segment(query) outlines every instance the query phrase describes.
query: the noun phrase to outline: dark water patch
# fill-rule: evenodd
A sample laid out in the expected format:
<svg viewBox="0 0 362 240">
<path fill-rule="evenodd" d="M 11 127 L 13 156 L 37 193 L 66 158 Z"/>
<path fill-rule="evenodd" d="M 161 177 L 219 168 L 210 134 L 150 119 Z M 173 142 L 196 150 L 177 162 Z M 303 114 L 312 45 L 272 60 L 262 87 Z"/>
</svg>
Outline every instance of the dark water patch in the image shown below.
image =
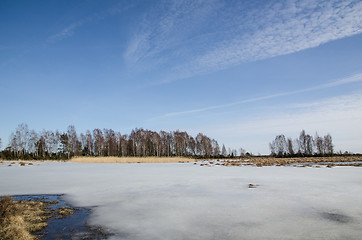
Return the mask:
<svg viewBox="0 0 362 240">
<path fill-rule="evenodd" d="M 352 222 L 353 220 L 353 218 L 349 216 L 337 213 L 324 212 L 320 214 L 323 218 L 334 222 L 343 224 Z"/>
<path fill-rule="evenodd" d="M 73 207 L 66 202 L 63 198 L 63 195 L 17 195 L 13 196 L 14 200 L 27 200 L 25 201 L 33 200 L 45 202 L 49 202 L 50 203 L 47 208 L 51 216 L 47 223 L 49 225 L 39 232 L 35 233 L 40 239 L 48 240 L 49 239 L 76 240 L 85 239 L 94 239 L 96 240 L 107 239 L 111 234 L 107 232 L 98 226 L 91 226 L 87 224 L 87 220 L 90 213 L 91 209 L 84 208 L 78 207 Z M 69 215 L 60 215 L 60 210 L 63 208 L 70 209 L 74 211 Z"/>
</svg>

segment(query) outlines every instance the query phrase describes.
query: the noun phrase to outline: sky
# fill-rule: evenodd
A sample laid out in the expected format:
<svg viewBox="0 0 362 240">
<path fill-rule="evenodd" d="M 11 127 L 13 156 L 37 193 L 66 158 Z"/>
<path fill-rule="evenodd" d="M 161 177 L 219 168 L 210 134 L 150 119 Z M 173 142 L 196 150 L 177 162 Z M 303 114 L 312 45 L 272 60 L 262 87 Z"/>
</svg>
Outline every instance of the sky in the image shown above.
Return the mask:
<svg viewBox="0 0 362 240">
<path fill-rule="evenodd" d="M 268 144 L 279 133 L 296 139 L 302 129 L 313 135 L 317 132 L 321 135 L 331 133 L 336 150 L 362 152 L 362 1 L 313 1 L 307 0 L 271 1 L 222 1 L 218 0 L 198 1 L 129 1 L 113 0 L 103 1 L 89 0 L 79 1 L 61 0 L 35 1 L 17 0 L 0 0 L 0 102 L 1 106 L 0 133 L 4 148 L 12 131 L 21 123 L 27 123 L 31 129 L 39 131 L 43 129 L 65 131 L 68 125 L 74 125 L 79 133 L 96 128 L 110 128 L 125 134 L 136 128 L 171 131 L 179 129 L 194 135 L 201 132 L 230 148 L 242 148 L 255 154 L 269 154 Z"/>
</svg>

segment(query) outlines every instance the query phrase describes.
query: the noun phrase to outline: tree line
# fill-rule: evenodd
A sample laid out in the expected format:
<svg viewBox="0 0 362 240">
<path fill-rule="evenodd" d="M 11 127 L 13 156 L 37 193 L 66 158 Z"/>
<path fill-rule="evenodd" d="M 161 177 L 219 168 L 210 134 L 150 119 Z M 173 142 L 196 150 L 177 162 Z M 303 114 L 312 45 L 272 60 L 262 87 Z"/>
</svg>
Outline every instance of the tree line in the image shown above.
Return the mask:
<svg viewBox="0 0 362 240">
<path fill-rule="evenodd" d="M 130 134 L 122 134 L 111 129 L 104 129 L 102 130 L 97 128 L 92 131 L 88 130 L 84 133 L 77 134 L 76 128 L 72 125 L 68 126 L 67 131 L 63 132 L 46 130 L 39 132 L 29 129 L 27 124 L 22 123 L 16 128 L 15 132 L 11 133 L 9 145 L 0 153 L 4 159 L 68 159 L 74 156 L 113 156 L 124 157 L 128 156 L 141 157 L 153 156 L 160 157 L 170 157 L 174 156 L 191 157 L 235 157 L 238 151 L 229 149 L 227 152 L 225 145 L 220 146 L 216 140 L 212 139 L 201 133 L 194 137 L 183 131 L 163 131 L 157 132 L 140 128 L 132 130 Z M 240 153 L 242 154 L 246 152 L 241 148 Z"/>
<path fill-rule="evenodd" d="M 269 145 L 271 151 L 271 155 L 279 157 L 289 157 L 318 156 L 330 156 L 334 154 L 334 149 L 332 141 L 332 138 L 330 134 L 323 136 L 319 136 L 317 132 L 314 137 L 308 134 L 306 134 L 305 130 L 302 130 L 298 138 L 294 139 L 290 138 L 286 138 L 283 134 L 277 135 L 273 141 Z"/>
</svg>

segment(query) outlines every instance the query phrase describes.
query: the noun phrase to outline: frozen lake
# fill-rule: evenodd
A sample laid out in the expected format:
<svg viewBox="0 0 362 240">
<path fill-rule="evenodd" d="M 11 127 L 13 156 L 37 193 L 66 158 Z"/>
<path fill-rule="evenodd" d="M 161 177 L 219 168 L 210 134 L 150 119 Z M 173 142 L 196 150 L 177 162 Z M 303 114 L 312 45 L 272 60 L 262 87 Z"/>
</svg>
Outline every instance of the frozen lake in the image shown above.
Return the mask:
<svg viewBox="0 0 362 240">
<path fill-rule="evenodd" d="M 116 234 L 109 239 L 150 240 L 213 239 L 217 240 L 226 239 L 361 239 L 362 231 L 362 168 L 353 167 L 317 168 L 271 167 L 202 167 L 191 164 L 101 164 L 45 162 L 38 165 L 8 167 L 8 163 L 0 163 L 0 195 L 39 194 L 66 194 L 66 199 L 75 206 L 88 207 L 95 207 L 89 223 L 100 225 Z M 259 184 L 257 188 L 247 188 L 250 183 Z"/>
</svg>

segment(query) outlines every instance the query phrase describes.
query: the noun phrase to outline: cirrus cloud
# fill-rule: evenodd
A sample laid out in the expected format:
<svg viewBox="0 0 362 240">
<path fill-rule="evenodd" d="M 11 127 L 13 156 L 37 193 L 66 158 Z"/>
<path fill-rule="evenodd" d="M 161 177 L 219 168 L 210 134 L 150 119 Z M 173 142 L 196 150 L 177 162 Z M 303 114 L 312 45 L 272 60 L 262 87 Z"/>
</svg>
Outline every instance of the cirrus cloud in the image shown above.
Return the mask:
<svg viewBox="0 0 362 240">
<path fill-rule="evenodd" d="M 306 49 L 316 47 L 327 42 L 362 33 L 362 2 L 353 0 L 347 1 L 310 1 L 306 0 L 276 1 L 258 5 L 251 2 L 225 2 L 214 0 L 212 1 L 174 1 L 160 4 L 152 11 L 146 15 L 135 31 L 124 56 L 127 62 L 138 70 L 144 71 L 157 68 L 166 69 L 156 84 L 161 84 L 198 75 L 221 70 L 240 64 L 297 52 Z"/>
</svg>

